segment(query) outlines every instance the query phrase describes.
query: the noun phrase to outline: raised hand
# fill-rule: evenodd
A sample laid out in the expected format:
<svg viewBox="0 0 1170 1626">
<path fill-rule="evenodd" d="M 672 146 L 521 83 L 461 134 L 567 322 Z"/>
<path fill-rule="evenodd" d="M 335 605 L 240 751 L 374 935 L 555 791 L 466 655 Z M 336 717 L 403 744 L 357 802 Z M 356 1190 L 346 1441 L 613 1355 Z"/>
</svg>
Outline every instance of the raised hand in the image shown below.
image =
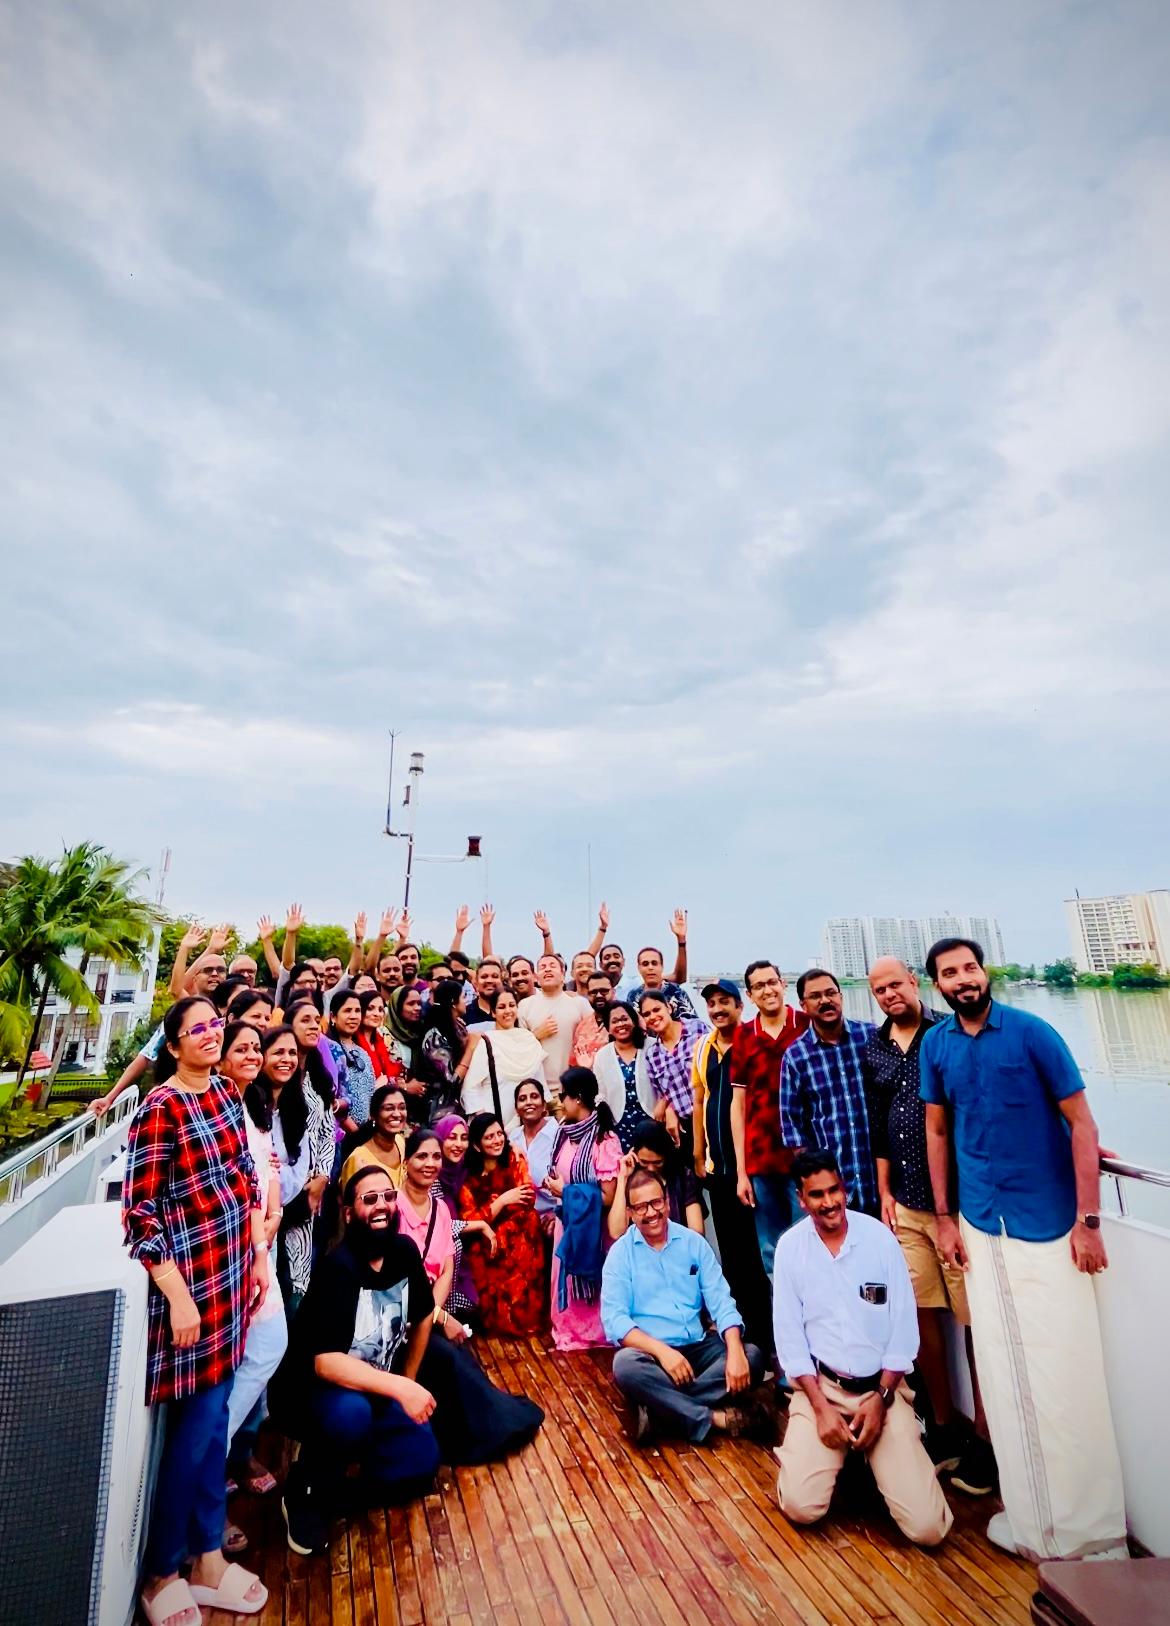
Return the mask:
<svg viewBox="0 0 1170 1626">
<path fill-rule="evenodd" d="M 479 912 L 479 916 L 481 924 L 485 929 L 490 927 L 494 922 L 495 916 L 494 907 L 485 902 Z"/>
<path fill-rule="evenodd" d="M 359 946 L 364 943 L 367 927 L 367 917 L 365 912 L 362 911 L 357 914 L 354 924 L 354 938 L 355 944 Z"/>
<path fill-rule="evenodd" d="M 397 920 L 397 911 L 390 905 L 383 911 L 379 925 L 379 935 L 385 940 L 394 936 Z"/>
<path fill-rule="evenodd" d="M 262 942 L 270 941 L 274 937 L 275 929 L 274 924 L 270 917 L 266 915 L 261 917 L 257 925 L 257 935 Z"/>
<path fill-rule="evenodd" d="M 467 903 L 460 906 L 455 919 L 455 931 L 460 934 L 466 931 L 471 922 L 471 912 Z"/>
<path fill-rule="evenodd" d="M 294 903 L 289 906 L 285 926 L 286 932 L 299 932 L 304 923 L 304 915 L 302 907 L 298 903 Z"/>
<path fill-rule="evenodd" d="M 207 928 L 201 926 L 197 923 L 193 922 L 185 931 L 180 943 L 180 948 L 185 950 L 189 953 L 192 949 L 200 945 L 208 935 Z"/>
<path fill-rule="evenodd" d="M 404 910 L 398 922 L 398 940 L 409 942 L 411 937 L 412 921 L 408 911 Z"/>
<path fill-rule="evenodd" d="M 607 903 L 603 900 L 600 905 L 598 914 L 599 924 L 603 932 L 607 932 L 609 928 L 610 918 L 610 911 Z"/>
<path fill-rule="evenodd" d="M 233 928 L 230 923 L 221 923 L 212 930 L 208 946 L 208 953 L 218 953 L 222 951 L 232 934 Z"/>
<path fill-rule="evenodd" d="M 685 909 L 677 908 L 672 915 L 670 922 L 670 929 L 680 943 L 685 942 L 687 937 L 688 916 Z"/>
<path fill-rule="evenodd" d="M 547 914 L 538 909 L 534 914 L 534 921 L 537 928 L 543 937 L 548 937 L 550 934 L 550 926 Z"/>
</svg>

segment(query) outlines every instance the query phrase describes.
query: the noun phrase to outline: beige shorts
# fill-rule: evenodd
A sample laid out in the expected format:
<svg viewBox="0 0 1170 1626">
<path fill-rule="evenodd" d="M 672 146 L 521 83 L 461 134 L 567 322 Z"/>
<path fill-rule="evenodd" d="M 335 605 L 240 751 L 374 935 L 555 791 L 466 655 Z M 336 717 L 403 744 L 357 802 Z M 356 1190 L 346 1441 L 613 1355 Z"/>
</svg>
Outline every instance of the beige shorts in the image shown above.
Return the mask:
<svg viewBox="0 0 1170 1626">
<path fill-rule="evenodd" d="M 917 1306 L 929 1309 L 950 1309 L 960 1324 L 970 1325 L 970 1317 L 963 1271 L 951 1264 L 942 1262 L 936 1249 L 937 1221 L 933 1214 L 909 1209 L 896 1204 L 897 1235 L 909 1270 Z"/>
</svg>

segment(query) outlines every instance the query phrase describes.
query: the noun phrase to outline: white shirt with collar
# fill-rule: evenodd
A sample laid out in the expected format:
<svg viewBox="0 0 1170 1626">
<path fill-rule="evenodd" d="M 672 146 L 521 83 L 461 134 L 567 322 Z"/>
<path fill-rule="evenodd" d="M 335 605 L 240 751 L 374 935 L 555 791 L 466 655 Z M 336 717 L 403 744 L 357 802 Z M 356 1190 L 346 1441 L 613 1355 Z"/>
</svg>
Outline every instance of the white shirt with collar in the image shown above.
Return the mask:
<svg viewBox="0 0 1170 1626">
<path fill-rule="evenodd" d="M 888 1227 L 868 1215 L 849 1210 L 844 1244 L 834 1257 L 808 1216 L 782 1235 L 776 1249 L 774 1283 L 774 1335 L 780 1363 L 788 1379 L 815 1374 L 817 1358 L 843 1376 L 866 1378 L 884 1370 L 908 1372 L 920 1347 L 916 1307 L 909 1273 L 901 1248 Z M 884 1303 L 868 1302 L 861 1290 L 868 1285 L 884 1289 Z"/>
</svg>

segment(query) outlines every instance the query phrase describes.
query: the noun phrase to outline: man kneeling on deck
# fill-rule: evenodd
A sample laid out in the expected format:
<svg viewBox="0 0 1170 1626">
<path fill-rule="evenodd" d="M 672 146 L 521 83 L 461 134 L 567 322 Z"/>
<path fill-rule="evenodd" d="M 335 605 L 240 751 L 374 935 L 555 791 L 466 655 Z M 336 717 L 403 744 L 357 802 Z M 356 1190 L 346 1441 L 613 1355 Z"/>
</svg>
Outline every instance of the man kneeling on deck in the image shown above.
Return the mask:
<svg viewBox="0 0 1170 1626">
<path fill-rule="evenodd" d="M 953 1520 L 926 1449 L 903 1377 L 914 1361 L 919 1339 L 913 1290 L 904 1257 L 896 1239 L 880 1221 L 848 1208 L 836 1160 L 827 1154 L 806 1151 L 795 1158 L 791 1174 L 807 1217 L 782 1236 L 775 1251 L 774 1318 L 777 1355 L 794 1388 L 785 1440 L 780 1448 L 779 1499 L 782 1512 L 795 1523 L 813 1523 L 826 1513 L 847 1451 L 863 1451 L 895 1522 L 912 1542 L 934 1546 L 946 1536 Z"/>
<path fill-rule="evenodd" d="M 604 1260 L 600 1312 L 607 1337 L 620 1346 L 614 1358 L 613 1378 L 635 1411 L 637 1442 L 647 1439 L 653 1421 L 698 1443 L 714 1428 L 732 1434 L 743 1432 L 749 1417 L 734 1401 L 760 1382 L 765 1365 L 761 1351 L 742 1341 L 742 1321 L 712 1249 L 700 1234 L 670 1220 L 665 1183 L 656 1172 L 636 1168 L 626 1182 L 626 1206 L 633 1223 Z M 715 1328 L 704 1331 L 701 1315 L 705 1309 Z"/>
</svg>

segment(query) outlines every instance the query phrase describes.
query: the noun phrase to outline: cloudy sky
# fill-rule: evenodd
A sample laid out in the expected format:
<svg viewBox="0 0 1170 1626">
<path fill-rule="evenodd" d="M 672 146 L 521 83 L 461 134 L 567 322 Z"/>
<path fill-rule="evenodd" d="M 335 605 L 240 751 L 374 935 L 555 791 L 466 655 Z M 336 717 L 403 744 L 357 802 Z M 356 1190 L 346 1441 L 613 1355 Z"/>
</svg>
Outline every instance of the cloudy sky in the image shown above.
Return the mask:
<svg viewBox="0 0 1170 1626">
<path fill-rule="evenodd" d="M 685 0 L 665 6 L 346 1 L 159 8 L 140 0 L 14 0 L 0 16 L 0 354 L 4 507 L 1 852 L 43 851 L 89 836 L 146 865 L 173 848 L 167 906 L 241 922 L 300 898 L 311 918 L 342 920 L 401 896 L 402 844 L 384 840 L 387 729 L 426 754 L 419 848 L 442 856 L 480 833 L 491 868 L 426 865 L 416 874 L 416 928 L 438 940 L 460 900 L 498 904 L 497 947 L 530 945 L 532 908 L 545 906 L 566 950 L 588 934 L 589 875 L 627 949 L 661 935 L 673 904 L 690 906 L 693 967 L 732 965 L 760 952 L 806 964 L 830 913 L 994 912 L 1016 957 L 1064 953 L 1063 896 L 1167 885 L 1167 523 L 1170 488 L 1170 26 L 1163 3 Z"/>
</svg>

